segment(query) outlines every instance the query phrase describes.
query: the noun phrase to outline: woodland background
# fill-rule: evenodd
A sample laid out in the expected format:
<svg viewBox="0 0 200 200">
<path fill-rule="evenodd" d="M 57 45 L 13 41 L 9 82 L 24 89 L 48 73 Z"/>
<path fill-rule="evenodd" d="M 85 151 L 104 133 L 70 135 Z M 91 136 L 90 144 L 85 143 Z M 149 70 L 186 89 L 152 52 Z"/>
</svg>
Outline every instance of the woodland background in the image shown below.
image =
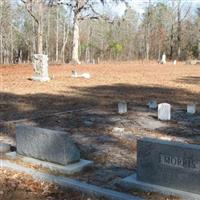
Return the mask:
<svg viewBox="0 0 200 200">
<path fill-rule="evenodd" d="M 103 12 L 100 8 L 100 1 L 85 0 L 82 12 L 78 22 L 79 30 L 79 42 L 78 55 L 81 61 L 88 62 L 112 60 L 125 61 L 130 60 L 151 59 L 158 60 L 165 51 L 168 59 L 184 60 L 189 59 L 200 58 L 200 9 L 196 6 L 192 5 L 192 1 L 171 0 L 167 1 L 146 1 L 143 12 L 139 12 L 128 3 L 124 2 L 126 9 L 122 16 L 115 15 L 111 12 Z M 1 0 L 0 5 L 0 63 L 18 63 L 31 62 L 32 55 L 38 52 L 39 44 L 38 28 L 42 29 L 42 53 L 49 55 L 49 61 L 53 63 L 65 63 L 70 62 L 72 56 L 74 23 L 73 22 L 75 10 L 71 3 L 64 3 L 36 0 Z M 37 19 L 40 19 L 42 26 L 38 27 Z M 102 6 L 106 9 L 106 1 Z M 72 0 L 76 3 L 82 0 Z M 37 1 L 41 1 L 40 7 Z M 120 2 L 113 2 L 116 4 Z"/>
</svg>

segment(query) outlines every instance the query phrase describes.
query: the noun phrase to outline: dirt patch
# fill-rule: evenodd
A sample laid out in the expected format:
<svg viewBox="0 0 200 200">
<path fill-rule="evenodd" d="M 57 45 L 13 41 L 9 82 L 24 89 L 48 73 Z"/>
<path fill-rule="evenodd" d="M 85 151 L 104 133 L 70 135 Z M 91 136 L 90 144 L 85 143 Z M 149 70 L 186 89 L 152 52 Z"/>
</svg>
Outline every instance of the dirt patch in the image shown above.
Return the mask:
<svg viewBox="0 0 200 200">
<path fill-rule="evenodd" d="M 5 200 L 39 200 L 37 199 L 44 200 L 89 200 L 87 199 L 96 200 L 103 200 L 106 198 L 102 198 L 90 197 L 82 193 L 73 191 L 74 190 L 64 188 L 60 188 L 59 186 L 54 185 L 43 182 L 36 181 L 31 178 L 31 176 L 25 175 L 20 173 L 12 172 L 8 170 L 6 170 L 0 169 L 0 199 Z"/>
</svg>

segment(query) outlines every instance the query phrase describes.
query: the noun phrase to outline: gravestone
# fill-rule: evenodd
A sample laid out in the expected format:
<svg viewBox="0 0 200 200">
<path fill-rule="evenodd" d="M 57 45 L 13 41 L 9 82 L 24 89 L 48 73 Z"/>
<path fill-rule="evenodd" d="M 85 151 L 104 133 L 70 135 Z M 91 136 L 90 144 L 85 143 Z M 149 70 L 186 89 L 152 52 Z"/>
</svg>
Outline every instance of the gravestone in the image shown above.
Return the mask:
<svg viewBox="0 0 200 200">
<path fill-rule="evenodd" d="M 158 119 L 161 120 L 166 121 L 171 119 L 171 105 L 167 103 L 162 103 L 158 105 Z"/>
<path fill-rule="evenodd" d="M 187 113 L 191 114 L 195 114 L 196 112 L 196 105 L 194 104 L 188 104 L 187 107 Z"/>
<path fill-rule="evenodd" d="M 161 63 L 162 64 L 166 64 L 166 57 L 165 52 L 162 56 Z"/>
<path fill-rule="evenodd" d="M 147 106 L 151 109 L 156 109 L 157 107 L 158 106 L 156 101 L 154 100 L 150 100 L 147 105 L 149 105 Z"/>
<path fill-rule="evenodd" d="M 190 192 L 200 194 L 200 146 L 196 145 L 174 142 L 164 141 L 155 139 L 146 138 L 138 140 L 137 148 L 137 179 L 140 181 L 172 188 Z"/>
<path fill-rule="evenodd" d="M 118 104 L 118 113 L 121 114 L 127 113 L 127 103 L 124 101 L 120 102 Z"/>
<path fill-rule="evenodd" d="M 177 61 L 175 59 L 173 63 L 175 66 L 177 63 Z"/>
<path fill-rule="evenodd" d="M 22 125 L 17 125 L 16 128 L 16 141 L 17 153 L 21 155 L 35 158 L 41 160 L 59 164 L 64 165 L 77 162 L 80 161 L 80 152 L 72 141 L 67 135 L 65 132 L 49 130 L 47 129 L 38 128 Z"/>
<path fill-rule="evenodd" d="M 39 81 L 49 81 L 50 79 L 49 80 L 48 69 L 48 57 L 47 55 L 39 54 L 34 54 L 33 59 L 33 67 L 34 73 L 32 77 L 32 80 Z"/>
</svg>

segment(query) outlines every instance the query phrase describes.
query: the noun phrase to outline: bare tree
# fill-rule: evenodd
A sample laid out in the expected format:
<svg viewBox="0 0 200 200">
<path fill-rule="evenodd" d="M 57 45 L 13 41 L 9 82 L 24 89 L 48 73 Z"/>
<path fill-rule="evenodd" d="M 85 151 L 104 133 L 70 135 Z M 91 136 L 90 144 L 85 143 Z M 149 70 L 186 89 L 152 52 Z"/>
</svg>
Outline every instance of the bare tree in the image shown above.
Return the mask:
<svg viewBox="0 0 200 200">
<path fill-rule="evenodd" d="M 197 9 L 198 21 L 198 57 L 200 60 L 200 8 Z"/>
<path fill-rule="evenodd" d="M 26 9 L 30 15 L 34 20 L 37 25 L 38 40 L 37 47 L 37 53 L 42 54 L 43 54 L 43 18 L 44 8 L 44 4 L 43 0 L 21 0 L 25 5 Z"/>
<path fill-rule="evenodd" d="M 68 6 L 71 7 L 71 8 L 73 12 L 73 37 L 72 56 L 71 61 L 75 64 L 80 64 L 79 57 L 79 25 L 81 20 L 90 19 L 97 19 L 104 18 L 102 15 L 95 10 L 95 6 L 100 3 L 104 4 L 106 2 L 103 0 L 97 0 L 99 1 L 91 0 L 59 0 L 59 2 L 58 2 L 54 0 L 50 0 L 50 4 L 54 5 L 55 3 L 58 4 L 63 4 Z M 119 0 L 114 0 L 118 2 L 121 1 Z"/>
</svg>

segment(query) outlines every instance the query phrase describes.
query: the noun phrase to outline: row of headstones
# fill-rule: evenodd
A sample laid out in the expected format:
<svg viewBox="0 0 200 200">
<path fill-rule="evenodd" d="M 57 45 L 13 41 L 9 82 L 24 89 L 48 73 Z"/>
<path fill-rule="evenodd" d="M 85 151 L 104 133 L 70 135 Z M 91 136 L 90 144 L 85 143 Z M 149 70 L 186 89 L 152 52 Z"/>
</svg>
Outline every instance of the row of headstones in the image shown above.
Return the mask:
<svg viewBox="0 0 200 200">
<path fill-rule="evenodd" d="M 152 100 L 148 102 L 148 105 L 150 109 L 157 109 L 158 107 L 158 119 L 161 120 L 171 120 L 171 105 L 167 103 L 162 103 L 157 105 L 157 102 L 153 100 Z M 118 103 L 118 113 L 121 114 L 127 113 L 127 102 L 123 101 Z M 194 114 L 196 113 L 196 105 L 194 104 L 188 104 L 187 107 L 187 113 Z"/>
</svg>

